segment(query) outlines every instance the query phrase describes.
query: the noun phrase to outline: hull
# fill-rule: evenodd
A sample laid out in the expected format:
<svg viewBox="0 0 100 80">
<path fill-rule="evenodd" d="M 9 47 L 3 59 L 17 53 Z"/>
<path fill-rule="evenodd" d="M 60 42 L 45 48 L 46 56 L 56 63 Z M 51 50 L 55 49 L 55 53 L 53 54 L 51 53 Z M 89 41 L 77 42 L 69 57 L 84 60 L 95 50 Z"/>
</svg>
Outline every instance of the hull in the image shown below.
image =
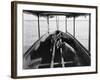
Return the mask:
<svg viewBox="0 0 100 80">
<path fill-rule="evenodd" d="M 88 66 L 92 65 L 89 63 L 91 63 L 90 56 L 90 52 L 86 49 L 84 47 L 79 41 L 70 34 L 69 33 L 65 33 L 60 31 L 55 31 L 54 33 L 50 34 L 46 34 L 44 35 L 32 45 L 30 49 L 24 54 L 24 65 L 25 63 L 24 67 L 25 69 L 29 69 L 33 68 L 31 69 L 42 68 L 50 68 L 63 67 L 67 67 L 82 66 Z"/>
</svg>

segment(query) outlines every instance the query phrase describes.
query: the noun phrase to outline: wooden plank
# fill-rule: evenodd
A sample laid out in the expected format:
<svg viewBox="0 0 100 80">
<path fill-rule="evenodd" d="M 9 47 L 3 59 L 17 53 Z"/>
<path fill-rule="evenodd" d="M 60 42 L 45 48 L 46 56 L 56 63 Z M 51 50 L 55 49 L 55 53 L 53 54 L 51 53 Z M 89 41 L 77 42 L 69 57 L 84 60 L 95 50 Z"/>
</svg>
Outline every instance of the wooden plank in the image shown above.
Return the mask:
<svg viewBox="0 0 100 80">
<path fill-rule="evenodd" d="M 55 43 L 54 43 L 52 56 L 51 63 L 51 68 L 55 67 L 54 66 L 54 62 L 55 50 Z"/>
<path fill-rule="evenodd" d="M 65 67 L 65 65 L 64 62 L 65 64 L 64 59 L 62 55 L 62 48 L 60 48 L 61 55 L 61 59 L 62 67 Z"/>
</svg>

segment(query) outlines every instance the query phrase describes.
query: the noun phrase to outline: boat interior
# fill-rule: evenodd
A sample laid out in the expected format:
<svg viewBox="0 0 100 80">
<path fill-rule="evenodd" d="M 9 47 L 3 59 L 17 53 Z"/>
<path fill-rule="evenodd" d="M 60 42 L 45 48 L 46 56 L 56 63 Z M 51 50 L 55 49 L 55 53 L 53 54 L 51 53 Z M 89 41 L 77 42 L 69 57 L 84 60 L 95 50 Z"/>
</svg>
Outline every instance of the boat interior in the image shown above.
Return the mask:
<svg viewBox="0 0 100 80">
<path fill-rule="evenodd" d="M 25 66 L 24 65 L 24 69 L 33 69 L 50 68 L 58 68 L 69 67 L 86 66 L 90 66 L 91 64 L 90 46 L 90 43 L 89 45 L 89 49 L 87 50 L 75 37 L 75 32 L 74 30 L 74 35 L 70 34 L 66 29 L 65 32 L 64 32 L 60 30 L 56 30 L 51 33 L 50 33 L 48 29 L 48 32 L 41 36 L 40 37 L 40 32 L 39 35 L 39 39 L 33 43 L 31 47 L 24 53 L 23 57 L 23 59 L 24 57 L 23 62 Z M 43 11 L 35 11 L 29 10 L 25 10 L 22 12 L 26 12 L 36 15 L 38 18 L 38 27 L 39 25 L 39 16 L 47 17 L 47 22 L 49 27 L 50 22 L 49 24 L 49 18 L 51 18 L 55 15 L 60 16 L 58 15 L 62 16 L 61 15 L 66 16 L 66 18 L 71 18 L 69 17 L 77 18 L 75 17 L 81 16 L 90 15 L 86 13 L 76 13 L 66 12 L 68 13 L 64 12 L 59 12 Z M 74 18 L 74 21 L 73 21 L 75 24 L 75 20 Z M 74 23 L 74 28 L 75 26 L 75 25 Z M 90 38 L 89 39 L 90 41 Z"/>
</svg>

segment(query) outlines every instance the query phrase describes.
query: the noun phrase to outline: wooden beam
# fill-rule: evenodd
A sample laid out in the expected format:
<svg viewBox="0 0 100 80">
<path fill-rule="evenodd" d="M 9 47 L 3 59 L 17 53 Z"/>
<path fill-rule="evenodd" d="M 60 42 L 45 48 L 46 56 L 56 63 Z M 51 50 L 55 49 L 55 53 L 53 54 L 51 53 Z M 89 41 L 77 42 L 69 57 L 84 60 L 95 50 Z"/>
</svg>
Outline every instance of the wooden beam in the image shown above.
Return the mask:
<svg viewBox="0 0 100 80">
<path fill-rule="evenodd" d="M 51 66 L 49 67 L 53 68 L 54 67 L 54 63 L 55 51 L 55 44 L 54 42 L 53 49 L 53 50 L 51 62 Z"/>
<path fill-rule="evenodd" d="M 60 48 L 61 57 L 61 61 L 62 67 L 65 67 L 64 56 L 63 58 L 62 48 Z M 61 44 L 62 42 L 62 40 L 60 39 Z"/>
</svg>

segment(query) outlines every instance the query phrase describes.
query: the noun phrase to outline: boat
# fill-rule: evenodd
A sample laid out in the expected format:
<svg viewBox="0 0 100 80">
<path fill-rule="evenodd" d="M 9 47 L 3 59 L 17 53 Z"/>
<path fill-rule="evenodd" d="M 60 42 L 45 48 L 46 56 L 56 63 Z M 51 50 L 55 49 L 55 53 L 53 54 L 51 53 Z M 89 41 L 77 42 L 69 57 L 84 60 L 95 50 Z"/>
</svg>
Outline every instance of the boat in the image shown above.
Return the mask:
<svg viewBox="0 0 100 80">
<path fill-rule="evenodd" d="M 91 56 L 89 51 L 77 40 L 74 36 L 67 32 L 65 33 L 61 31 L 57 30 L 55 32 L 51 33 L 47 33 L 45 34 L 32 45 L 26 52 L 23 56 L 24 58 L 23 63 L 24 61 L 24 69 L 33 69 L 50 68 L 56 68 L 69 67 L 73 67 L 90 66 L 91 64 Z"/>
</svg>

